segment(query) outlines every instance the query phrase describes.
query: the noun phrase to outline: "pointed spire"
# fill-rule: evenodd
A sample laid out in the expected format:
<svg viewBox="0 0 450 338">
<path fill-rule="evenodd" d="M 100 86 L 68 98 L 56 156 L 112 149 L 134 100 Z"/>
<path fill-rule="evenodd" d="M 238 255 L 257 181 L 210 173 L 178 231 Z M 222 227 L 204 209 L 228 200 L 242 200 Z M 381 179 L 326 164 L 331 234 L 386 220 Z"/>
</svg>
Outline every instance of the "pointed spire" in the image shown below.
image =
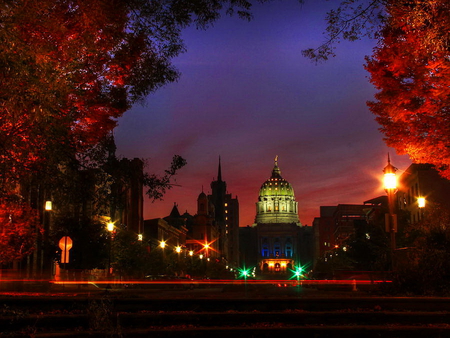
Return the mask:
<svg viewBox="0 0 450 338">
<path fill-rule="evenodd" d="M 395 173 L 398 169 L 391 164 L 390 159 L 390 155 L 388 152 L 388 159 L 387 163 L 388 162 L 386 166 L 383 170 L 384 174 L 389 173 L 391 174 L 391 173 L 395 174 Z"/>
<path fill-rule="evenodd" d="M 221 166 L 221 158 L 219 155 L 219 159 L 218 172 L 218 177 L 217 181 L 222 181 Z"/>
<path fill-rule="evenodd" d="M 170 214 L 170 217 L 174 217 L 176 218 L 180 217 L 180 212 L 179 214 L 178 206 L 176 202 L 174 202 L 174 205 Z"/>
</svg>

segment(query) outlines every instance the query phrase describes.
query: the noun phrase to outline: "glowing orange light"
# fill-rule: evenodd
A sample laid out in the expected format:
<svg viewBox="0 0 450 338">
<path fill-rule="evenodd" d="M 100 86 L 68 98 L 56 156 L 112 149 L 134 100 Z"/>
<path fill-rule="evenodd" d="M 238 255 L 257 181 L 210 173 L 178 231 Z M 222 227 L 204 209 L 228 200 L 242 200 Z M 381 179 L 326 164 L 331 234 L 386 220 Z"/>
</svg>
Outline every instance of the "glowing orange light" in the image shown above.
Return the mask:
<svg viewBox="0 0 450 338">
<path fill-rule="evenodd" d="M 397 181 L 395 173 L 385 173 L 384 176 L 384 187 L 386 190 L 391 189 L 396 189 L 397 185 Z"/>
<path fill-rule="evenodd" d="M 424 208 L 426 203 L 425 197 L 418 197 L 417 202 L 418 200 L 418 207 L 420 208 Z"/>
<path fill-rule="evenodd" d="M 107 225 L 107 229 L 110 233 L 111 232 L 114 230 L 114 223 L 112 222 L 108 222 Z"/>
<path fill-rule="evenodd" d="M 384 169 L 383 168 L 384 177 L 383 181 L 385 190 L 395 190 L 397 187 L 397 181 L 396 174 L 397 168 L 395 167 L 391 164 L 389 154 L 388 155 L 388 163 Z"/>
</svg>

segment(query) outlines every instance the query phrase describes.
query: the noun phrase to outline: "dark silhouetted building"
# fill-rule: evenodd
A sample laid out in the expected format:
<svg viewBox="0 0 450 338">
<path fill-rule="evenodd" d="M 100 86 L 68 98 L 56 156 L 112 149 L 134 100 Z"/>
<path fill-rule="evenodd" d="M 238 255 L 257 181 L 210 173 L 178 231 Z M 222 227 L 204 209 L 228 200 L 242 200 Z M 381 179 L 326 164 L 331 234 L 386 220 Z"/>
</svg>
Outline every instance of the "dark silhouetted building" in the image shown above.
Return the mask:
<svg viewBox="0 0 450 338">
<path fill-rule="evenodd" d="M 430 164 L 411 164 L 398 179 L 398 190 L 397 194 L 398 207 L 408 213 L 410 223 L 415 224 L 426 215 L 426 210 L 438 206 L 450 211 L 450 181 L 440 176 L 437 170 Z M 426 205 L 420 209 L 418 201 L 419 197 L 423 197 Z"/>
</svg>

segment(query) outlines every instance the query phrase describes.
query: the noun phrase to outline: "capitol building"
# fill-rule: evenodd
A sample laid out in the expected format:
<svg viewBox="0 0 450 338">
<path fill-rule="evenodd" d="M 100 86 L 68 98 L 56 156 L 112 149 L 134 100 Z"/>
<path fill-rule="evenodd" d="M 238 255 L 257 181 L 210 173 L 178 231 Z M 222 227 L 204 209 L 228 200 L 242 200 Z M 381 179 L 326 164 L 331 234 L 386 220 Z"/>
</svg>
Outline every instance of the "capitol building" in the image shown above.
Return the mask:
<svg viewBox="0 0 450 338">
<path fill-rule="evenodd" d="M 256 231 L 256 235 L 258 252 L 258 269 L 262 275 L 272 276 L 291 274 L 296 267 L 301 265 L 299 254 L 300 250 L 300 230 L 302 226 L 298 216 L 298 203 L 295 199 L 294 189 L 290 183 L 282 177 L 280 169 L 278 165 L 278 157 L 276 157 L 274 163 L 271 175 L 261 186 L 258 199 L 256 203 L 256 215 L 253 227 Z"/>
</svg>

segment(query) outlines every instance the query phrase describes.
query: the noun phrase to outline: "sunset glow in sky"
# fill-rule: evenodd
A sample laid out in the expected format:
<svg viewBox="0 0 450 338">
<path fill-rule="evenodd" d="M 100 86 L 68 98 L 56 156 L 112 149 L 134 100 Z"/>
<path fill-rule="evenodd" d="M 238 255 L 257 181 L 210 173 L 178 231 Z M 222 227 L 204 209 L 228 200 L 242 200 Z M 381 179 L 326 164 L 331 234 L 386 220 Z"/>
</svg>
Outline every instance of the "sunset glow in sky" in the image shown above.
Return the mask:
<svg viewBox="0 0 450 338">
<path fill-rule="evenodd" d="M 319 217 L 319 206 L 361 202 L 384 194 L 381 184 L 382 171 L 390 151 L 392 164 L 399 168 L 399 174 L 410 164 L 408 157 L 396 155 L 394 150 L 386 147 L 373 116 L 366 107 L 366 101 L 372 100 L 375 90 L 368 80 L 368 74 L 363 67 L 365 55 L 370 55 L 375 42 L 367 39 L 351 43 L 343 42 L 337 45 L 337 57 L 317 65 L 301 56 L 301 50 L 318 46 L 324 41 L 325 17 L 326 11 L 336 5 L 336 1 L 308 0 L 302 6 L 295 0 L 288 0 L 253 6 L 254 19 L 250 22 L 224 16 L 208 30 L 186 29 L 184 36 L 188 51 L 173 61 L 182 74 L 178 82 L 166 86 L 147 98 L 146 106 L 137 105 L 120 119 L 115 134 L 119 155 L 129 158 L 137 157 L 148 159 L 148 172 L 162 174 L 175 154 L 183 156 L 188 164 L 177 176 L 177 186 L 168 192 L 162 202 L 147 201 L 144 208 L 145 219 L 167 216 L 176 202 L 181 212 L 196 213 L 196 199 L 201 192 L 210 193 L 210 182 L 216 178 L 219 156 L 222 160 L 222 177 L 227 183 L 228 192 L 238 196 L 240 207 L 240 226 L 254 223 L 258 194 L 262 183 L 270 177 L 276 154 L 282 176 L 292 184 L 299 207 L 300 222 L 311 226 L 314 217 Z"/>
</svg>

